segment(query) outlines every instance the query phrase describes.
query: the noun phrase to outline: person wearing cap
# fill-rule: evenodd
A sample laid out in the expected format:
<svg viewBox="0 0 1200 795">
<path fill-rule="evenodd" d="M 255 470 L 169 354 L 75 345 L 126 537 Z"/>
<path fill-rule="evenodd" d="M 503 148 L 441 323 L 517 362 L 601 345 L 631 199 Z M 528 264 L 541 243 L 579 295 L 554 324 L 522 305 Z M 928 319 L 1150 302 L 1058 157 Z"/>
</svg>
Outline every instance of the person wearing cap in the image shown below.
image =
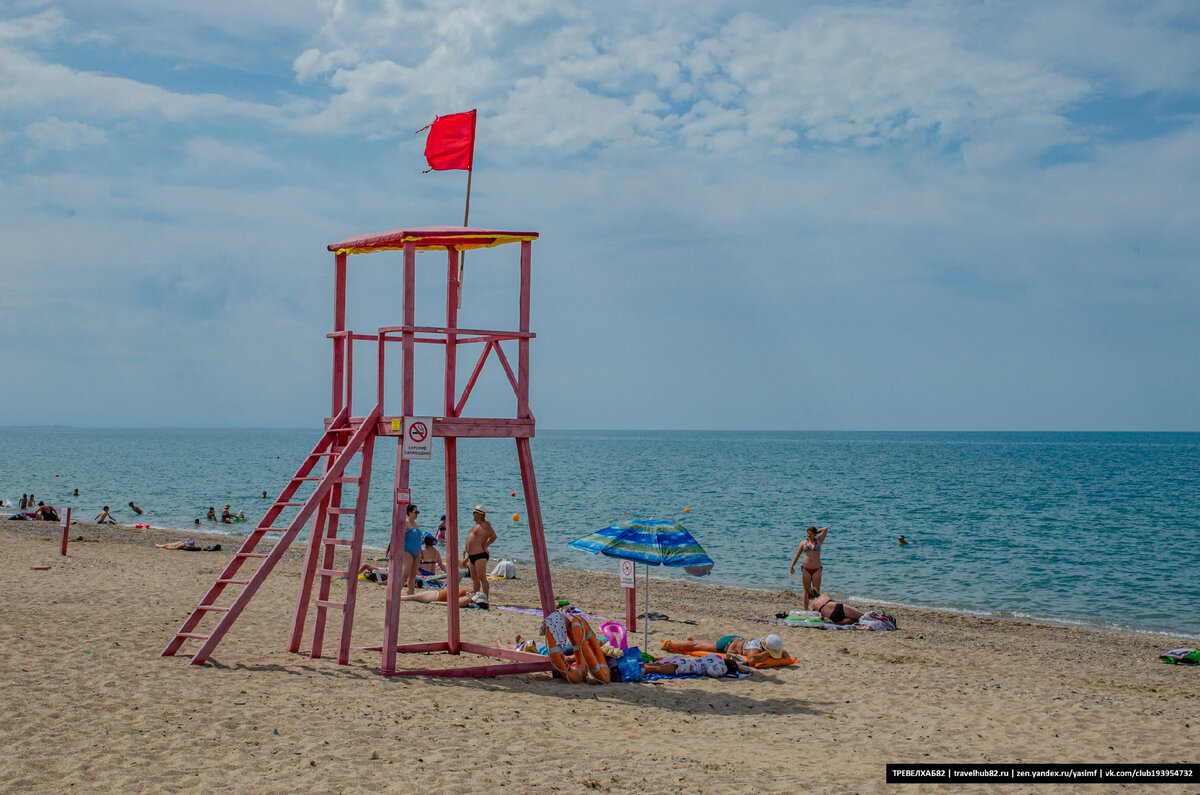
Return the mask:
<svg viewBox="0 0 1200 795">
<path fill-rule="evenodd" d="M 901 546 L 908 545 L 912 542 L 907 541 L 904 535 L 900 535 L 898 538 L 898 545 Z"/>
<path fill-rule="evenodd" d="M 791 656 L 784 650 L 781 637 L 773 633 L 763 638 L 745 639 L 741 636 L 727 635 L 715 641 L 709 640 L 678 640 L 666 639 L 661 641 L 662 648 L 667 651 L 688 652 L 697 651 L 739 655 L 743 657 L 749 665 L 753 666 L 770 658 L 775 659 Z"/>
<path fill-rule="evenodd" d="M 487 604 L 490 595 L 489 582 L 487 578 L 487 562 L 490 558 L 489 547 L 497 538 L 497 534 L 486 518 L 487 511 L 483 505 L 476 505 L 473 511 L 474 524 L 469 531 L 464 546 L 464 558 L 472 580 L 472 587 L 475 594 L 474 599 L 477 604 Z"/>
<path fill-rule="evenodd" d="M 235 518 L 231 511 L 231 504 L 225 504 L 221 514 L 221 523 L 233 523 Z"/>
<path fill-rule="evenodd" d="M 423 536 L 423 547 L 418 558 L 418 575 L 425 578 L 434 577 L 439 567 L 445 574 L 447 571 L 441 555 L 435 545 L 435 537 L 427 533 Z"/>
</svg>

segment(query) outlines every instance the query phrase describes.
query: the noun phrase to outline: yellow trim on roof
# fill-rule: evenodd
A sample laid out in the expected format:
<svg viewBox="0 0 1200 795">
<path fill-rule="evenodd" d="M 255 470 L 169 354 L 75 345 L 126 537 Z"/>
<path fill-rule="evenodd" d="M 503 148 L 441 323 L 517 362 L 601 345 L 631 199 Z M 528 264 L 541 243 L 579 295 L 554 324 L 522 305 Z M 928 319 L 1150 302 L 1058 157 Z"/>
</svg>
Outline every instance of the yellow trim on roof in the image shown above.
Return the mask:
<svg viewBox="0 0 1200 795">
<path fill-rule="evenodd" d="M 459 250 L 465 250 L 492 247 L 515 242 L 531 241 L 537 239 L 537 234 L 516 235 L 508 234 L 496 234 L 476 235 L 468 234 L 448 234 L 444 236 L 460 241 L 454 245 Z M 373 246 L 359 246 L 338 249 L 335 254 L 360 254 L 378 251 L 403 250 L 405 242 L 431 238 L 423 236 L 409 236 L 387 245 Z M 448 245 L 444 243 L 430 243 L 416 246 L 417 250 L 447 249 Z M 479 242 L 470 242 L 474 238 Z"/>
</svg>

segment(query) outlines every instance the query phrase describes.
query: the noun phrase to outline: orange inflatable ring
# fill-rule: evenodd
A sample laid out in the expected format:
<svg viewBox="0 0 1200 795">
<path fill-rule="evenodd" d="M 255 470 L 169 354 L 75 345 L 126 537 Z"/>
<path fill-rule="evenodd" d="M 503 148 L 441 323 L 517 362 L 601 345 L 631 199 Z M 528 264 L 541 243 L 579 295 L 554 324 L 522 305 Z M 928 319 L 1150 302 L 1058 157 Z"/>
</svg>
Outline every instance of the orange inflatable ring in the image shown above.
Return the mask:
<svg viewBox="0 0 1200 795">
<path fill-rule="evenodd" d="M 568 681 L 572 683 L 582 683 L 585 674 L 583 669 L 568 663 L 564 650 L 570 641 L 570 635 L 567 619 L 562 613 L 556 611 L 546 616 L 539 629 L 539 633 L 545 635 L 549 649 L 548 655 L 555 669 Z"/>
<path fill-rule="evenodd" d="M 574 648 L 577 663 L 582 662 L 586 667 L 584 677 L 588 671 L 599 681 L 606 684 L 611 682 L 611 673 L 600 645 L 593 631 L 585 619 L 577 616 L 568 616 L 567 620 L 571 641 Z"/>
</svg>

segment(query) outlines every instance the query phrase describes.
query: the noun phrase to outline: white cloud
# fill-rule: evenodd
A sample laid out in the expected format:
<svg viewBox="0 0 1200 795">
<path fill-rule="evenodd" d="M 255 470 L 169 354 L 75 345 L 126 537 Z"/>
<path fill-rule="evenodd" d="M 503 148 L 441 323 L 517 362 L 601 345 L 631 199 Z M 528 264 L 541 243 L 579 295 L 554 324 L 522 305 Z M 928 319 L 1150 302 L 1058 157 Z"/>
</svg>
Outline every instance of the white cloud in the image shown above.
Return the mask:
<svg viewBox="0 0 1200 795">
<path fill-rule="evenodd" d="M 205 137 L 190 139 L 184 145 L 189 162 L 199 170 L 222 169 L 253 170 L 279 170 L 283 168 L 280 162 L 253 147 L 231 144 Z"/>
<path fill-rule="evenodd" d="M 75 121 L 63 121 L 54 116 L 44 121 L 32 123 L 25 128 L 25 134 L 39 149 L 69 151 L 81 147 L 93 147 L 102 145 L 107 142 L 107 135 L 103 130 Z"/>
</svg>

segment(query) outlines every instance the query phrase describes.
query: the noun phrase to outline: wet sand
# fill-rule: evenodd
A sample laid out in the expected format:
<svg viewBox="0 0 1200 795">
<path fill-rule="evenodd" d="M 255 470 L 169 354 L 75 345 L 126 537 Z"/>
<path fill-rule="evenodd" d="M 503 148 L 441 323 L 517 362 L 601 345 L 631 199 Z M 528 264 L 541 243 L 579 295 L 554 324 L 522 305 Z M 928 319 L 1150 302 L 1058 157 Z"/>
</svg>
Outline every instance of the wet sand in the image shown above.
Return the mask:
<svg viewBox="0 0 1200 795">
<path fill-rule="evenodd" d="M 378 675 L 379 653 L 354 650 L 349 665 L 283 651 L 299 578 L 301 544 L 285 558 L 205 666 L 188 665 L 193 640 L 175 658 L 158 655 L 237 548 L 230 536 L 213 536 L 222 553 L 165 551 L 151 544 L 201 535 L 76 523 L 68 557 L 58 555 L 59 527 L 54 523 L 0 521 L 0 742 L 4 791 L 397 791 L 456 792 L 517 788 L 539 791 L 764 792 L 883 790 L 886 763 L 1195 762 L 1200 744 L 1200 669 L 1163 665 L 1156 656 L 1168 647 L 1200 645 L 1200 640 L 1090 630 L 904 608 L 895 611 L 901 628 L 892 633 L 773 628 L 750 620 L 800 606 L 794 595 L 652 579 L 651 609 L 671 618 L 650 623 L 652 652 L 660 639 L 779 632 L 797 666 L 757 672 L 747 680 L 676 680 L 642 684 L 571 685 L 544 673 L 486 679 L 385 678 Z M 479 642 L 535 635 L 538 617 L 496 609 L 500 605 L 537 606 L 532 567 L 520 566 L 517 580 L 492 583 L 492 609 L 462 611 L 462 637 Z M 554 592 L 590 613 L 622 619 L 625 602 L 614 575 L 555 569 Z M 445 639 L 446 608 L 406 602 L 401 615 L 401 642 Z M 359 583 L 354 645 L 377 645 L 382 638 L 383 586 Z M 446 665 L 448 655 L 401 655 L 401 665 L 414 668 Z M 1040 786 L 1005 786 L 1003 792 L 1046 791 Z M 327 631 L 326 655 L 332 655 L 337 631 Z M 1152 785 L 1155 791 L 1188 791 L 1178 785 Z"/>
</svg>

